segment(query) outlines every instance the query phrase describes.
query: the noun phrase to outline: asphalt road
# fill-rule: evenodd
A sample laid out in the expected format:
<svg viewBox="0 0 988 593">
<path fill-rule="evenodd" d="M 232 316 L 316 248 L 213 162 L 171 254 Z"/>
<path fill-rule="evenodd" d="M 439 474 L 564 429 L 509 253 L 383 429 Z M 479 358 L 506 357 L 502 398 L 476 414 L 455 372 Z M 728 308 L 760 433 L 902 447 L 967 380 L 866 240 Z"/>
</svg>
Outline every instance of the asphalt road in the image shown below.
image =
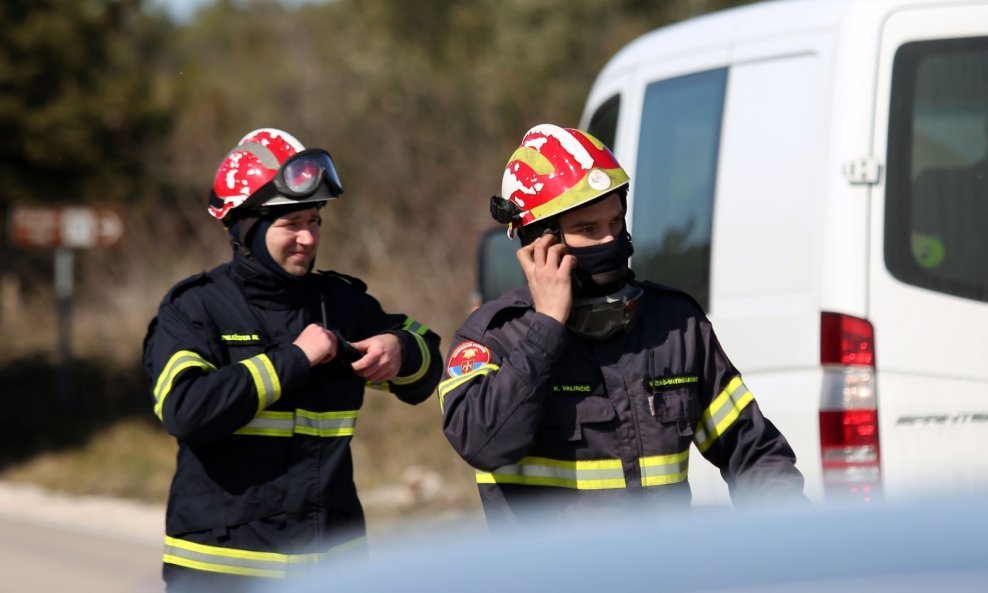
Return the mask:
<svg viewBox="0 0 988 593">
<path fill-rule="evenodd" d="M 134 541 L 86 530 L 71 530 L 41 523 L 4 518 L 0 518 L 0 593 L 160 593 L 165 590 L 160 578 L 161 545 Z"/>
<path fill-rule="evenodd" d="M 36 489 L 0 483 L 0 593 L 161 593 L 165 590 L 160 577 L 162 537 L 159 525 L 163 520 L 162 509 L 103 499 L 74 499 L 52 495 Z"/>
<path fill-rule="evenodd" d="M 153 505 L 103 497 L 71 496 L 43 490 L 35 486 L 0 481 L 0 593 L 163 593 L 164 589 L 160 576 L 165 513 L 163 505 Z M 392 546 L 399 546 L 405 537 L 456 524 L 462 529 L 484 530 L 482 517 L 458 512 L 433 518 L 432 523 L 424 525 L 420 522 L 382 524 L 374 536 L 375 552 L 384 553 Z M 368 500 L 374 503 L 375 495 L 369 495 Z"/>
</svg>

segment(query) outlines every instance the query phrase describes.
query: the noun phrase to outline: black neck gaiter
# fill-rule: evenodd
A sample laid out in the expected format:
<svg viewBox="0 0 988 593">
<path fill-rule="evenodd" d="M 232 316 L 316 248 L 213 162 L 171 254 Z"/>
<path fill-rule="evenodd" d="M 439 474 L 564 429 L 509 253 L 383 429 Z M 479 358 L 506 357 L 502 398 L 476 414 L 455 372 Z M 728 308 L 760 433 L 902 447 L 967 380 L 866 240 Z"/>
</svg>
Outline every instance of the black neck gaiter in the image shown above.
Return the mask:
<svg viewBox="0 0 988 593">
<path fill-rule="evenodd" d="M 575 256 L 578 262 L 574 273 L 574 295 L 578 298 L 586 298 L 606 295 L 620 288 L 629 277 L 628 260 L 634 251 L 630 235 L 625 229 L 612 241 L 596 245 L 578 248 L 567 246 L 567 252 Z"/>
</svg>

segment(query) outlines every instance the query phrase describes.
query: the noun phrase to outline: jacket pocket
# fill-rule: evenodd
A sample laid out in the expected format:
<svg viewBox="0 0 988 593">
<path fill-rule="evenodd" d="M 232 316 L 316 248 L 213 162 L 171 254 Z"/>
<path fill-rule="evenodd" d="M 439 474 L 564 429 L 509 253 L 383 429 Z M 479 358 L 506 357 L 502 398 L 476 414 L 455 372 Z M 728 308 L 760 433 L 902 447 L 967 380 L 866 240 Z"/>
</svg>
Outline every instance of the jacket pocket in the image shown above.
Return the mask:
<svg viewBox="0 0 988 593">
<path fill-rule="evenodd" d="M 174 536 L 186 533 L 210 530 L 218 534 L 224 533 L 228 528 L 283 513 L 285 509 L 285 489 L 271 484 L 252 486 L 240 494 L 219 491 L 205 494 L 185 495 L 173 492 L 169 505 L 166 521 L 166 530 L 168 534 Z"/>
<path fill-rule="evenodd" d="M 691 437 L 694 432 L 693 426 L 698 419 L 698 407 L 695 387 L 681 387 L 675 389 L 663 390 L 649 396 L 652 400 L 653 415 L 659 423 L 666 425 L 675 425 L 681 437 Z"/>
<path fill-rule="evenodd" d="M 610 422 L 616 417 L 616 411 L 610 400 L 604 396 L 592 396 L 577 398 L 566 396 L 557 396 L 552 398 L 547 406 L 544 424 L 554 427 L 558 431 L 561 438 L 567 441 L 575 441 L 583 439 L 583 430 L 584 426 Z"/>
</svg>

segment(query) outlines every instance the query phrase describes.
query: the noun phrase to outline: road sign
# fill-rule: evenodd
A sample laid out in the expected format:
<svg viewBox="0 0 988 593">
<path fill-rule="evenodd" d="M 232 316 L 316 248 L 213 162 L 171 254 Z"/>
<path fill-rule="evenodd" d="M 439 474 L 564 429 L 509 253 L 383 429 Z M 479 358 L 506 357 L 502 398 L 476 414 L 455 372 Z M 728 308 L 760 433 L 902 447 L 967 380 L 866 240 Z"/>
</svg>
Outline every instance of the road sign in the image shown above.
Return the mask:
<svg viewBox="0 0 988 593">
<path fill-rule="evenodd" d="M 11 244 L 22 247 L 60 247 L 81 248 L 108 247 L 116 245 L 121 239 L 124 233 L 123 215 L 118 210 L 111 208 L 96 208 L 58 205 L 54 206 L 35 206 L 12 206 L 9 213 L 9 236 Z"/>
</svg>

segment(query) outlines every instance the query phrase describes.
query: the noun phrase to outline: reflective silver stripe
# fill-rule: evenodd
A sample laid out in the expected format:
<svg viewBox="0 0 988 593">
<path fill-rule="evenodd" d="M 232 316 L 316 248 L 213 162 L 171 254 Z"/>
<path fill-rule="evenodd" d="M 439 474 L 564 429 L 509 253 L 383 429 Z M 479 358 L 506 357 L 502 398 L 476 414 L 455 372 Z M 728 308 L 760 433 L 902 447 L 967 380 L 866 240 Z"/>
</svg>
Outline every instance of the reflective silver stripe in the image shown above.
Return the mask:
<svg viewBox="0 0 988 593">
<path fill-rule="evenodd" d="M 742 411 L 754 398 L 742 381 L 739 375 L 732 379 L 721 393 L 714 399 L 697 424 L 694 440 L 699 451 L 704 452 L 732 425 Z"/>
<path fill-rule="evenodd" d="M 689 449 L 680 453 L 665 455 L 643 457 L 639 459 L 643 487 L 666 485 L 686 481 L 688 473 Z"/>
<path fill-rule="evenodd" d="M 281 578 L 287 577 L 288 555 L 268 552 L 259 552 L 205 545 L 166 536 L 163 562 L 204 571 L 258 577 Z"/>
<path fill-rule="evenodd" d="M 154 412 L 158 418 L 162 420 L 164 400 L 170 392 L 177 377 L 181 372 L 190 368 L 198 368 L 207 372 L 213 371 L 217 368 L 197 353 L 189 350 L 176 351 L 167 362 L 159 375 L 153 391 L 155 401 Z"/>
<path fill-rule="evenodd" d="M 504 483 L 537 486 L 547 486 L 586 490 L 626 488 L 626 484 L 621 460 L 615 459 L 568 461 L 537 457 L 525 457 L 519 463 L 501 467 L 491 472 L 476 472 L 476 480 L 478 484 Z"/>
<path fill-rule="evenodd" d="M 463 384 L 469 382 L 478 377 L 486 375 L 493 371 L 499 370 L 499 365 L 488 363 L 480 366 L 470 372 L 463 375 L 452 377 L 440 383 L 438 387 L 438 394 L 441 410 L 444 411 L 444 400 L 446 395 L 451 391 Z"/>
<path fill-rule="evenodd" d="M 286 554 L 254 551 L 206 545 L 166 536 L 163 559 L 165 563 L 177 565 L 204 571 L 256 577 L 281 578 L 287 577 L 293 566 L 313 564 L 331 556 L 335 556 L 365 545 L 366 538 L 361 536 L 334 546 L 323 552 L 304 554 Z"/>
<path fill-rule="evenodd" d="M 240 361 L 249 371 L 253 379 L 254 385 L 258 395 L 258 411 L 263 410 L 279 399 L 281 395 L 281 385 L 276 371 L 269 357 L 265 353 Z"/>
<path fill-rule="evenodd" d="M 431 356 L 425 341 L 423 337 L 416 333 L 410 333 L 418 345 L 421 356 L 422 363 L 419 369 L 412 374 L 404 377 L 398 376 L 391 379 L 390 383 L 396 385 L 404 385 L 413 383 L 419 381 L 426 373 L 431 362 Z"/>
<path fill-rule="evenodd" d="M 296 410 L 295 426 L 294 430 L 298 434 L 313 436 L 326 437 L 352 436 L 354 432 L 358 411 L 318 412 L 312 412 L 304 410 Z"/>
<path fill-rule="evenodd" d="M 321 437 L 353 436 L 359 411 L 345 411 L 315 412 L 299 409 L 293 412 L 285 411 L 264 411 L 259 413 L 246 425 L 234 433 L 242 435 L 279 437 L 290 437 L 294 434 Z"/>
<path fill-rule="evenodd" d="M 260 436 L 285 437 L 290 437 L 294 434 L 295 420 L 295 413 L 288 411 L 283 412 L 271 411 L 262 411 L 246 425 L 234 433 L 236 434 Z"/>
</svg>

